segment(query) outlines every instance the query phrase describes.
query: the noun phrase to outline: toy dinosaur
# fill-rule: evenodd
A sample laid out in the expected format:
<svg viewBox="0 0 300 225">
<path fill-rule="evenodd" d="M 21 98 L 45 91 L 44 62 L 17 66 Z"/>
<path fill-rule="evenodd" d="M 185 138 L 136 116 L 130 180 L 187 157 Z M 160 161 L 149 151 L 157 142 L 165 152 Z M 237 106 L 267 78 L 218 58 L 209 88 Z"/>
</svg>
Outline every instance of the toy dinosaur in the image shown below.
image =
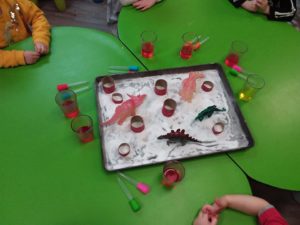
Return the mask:
<svg viewBox="0 0 300 225">
<path fill-rule="evenodd" d="M 191 142 L 202 143 L 202 142 L 192 137 L 187 134 L 185 134 L 185 130 L 183 129 L 179 129 L 175 130 L 177 131 L 171 130 L 171 132 L 164 135 L 159 136 L 157 139 L 167 139 L 167 145 L 174 143 L 178 143 L 179 142 L 183 147 L 187 142 Z"/>
<path fill-rule="evenodd" d="M 196 120 L 202 121 L 205 117 L 207 118 L 211 117 L 214 112 L 223 111 L 225 111 L 225 108 L 219 109 L 215 106 L 217 105 L 213 105 L 211 106 L 210 106 L 205 109 L 199 113 L 195 119 Z"/>
<path fill-rule="evenodd" d="M 140 106 L 143 102 L 146 95 L 144 94 L 145 95 L 140 95 L 136 96 L 128 95 L 130 98 L 130 99 L 124 102 L 115 109 L 115 112 L 113 116 L 108 120 L 102 123 L 101 122 L 101 126 L 110 125 L 114 123 L 118 120 L 119 120 L 118 123 L 120 126 L 125 121 L 127 117 L 136 115 L 135 114 L 135 111 L 136 107 Z"/>
<path fill-rule="evenodd" d="M 179 94 L 184 101 L 191 102 L 195 91 L 196 89 L 196 80 L 200 78 L 204 78 L 204 74 L 197 72 L 190 72 L 189 75 L 189 77 L 183 80 L 182 83 L 182 87 L 179 93 Z"/>
</svg>

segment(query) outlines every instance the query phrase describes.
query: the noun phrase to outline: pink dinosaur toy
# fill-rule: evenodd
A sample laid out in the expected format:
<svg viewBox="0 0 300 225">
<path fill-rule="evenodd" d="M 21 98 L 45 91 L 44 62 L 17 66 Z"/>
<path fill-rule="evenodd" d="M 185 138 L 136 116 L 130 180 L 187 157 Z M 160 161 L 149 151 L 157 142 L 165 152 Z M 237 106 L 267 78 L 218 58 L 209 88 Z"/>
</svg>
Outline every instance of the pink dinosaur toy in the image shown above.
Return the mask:
<svg viewBox="0 0 300 225">
<path fill-rule="evenodd" d="M 118 123 L 120 126 L 125 121 L 127 117 L 136 115 L 135 114 L 135 109 L 143 103 L 144 99 L 147 96 L 145 94 L 136 96 L 128 95 L 131 98 L 120 105 L 117 107 L 116 107 L 114 115 L 108 120 L 102 123 L 101 122 L 101 126 L 110 125 L 114 123 L 118 120 L 119 120 Z"/>
<path fill-rule="evenodd" d="M 194 93 L 196 89 L 196 80 L 200 78 L 204 78 L 204 74 L 197 72 L 190 72 L 189 75 L 189 77 L 183 80 L 182 83 L 182 87 L 179 93 L 182 99 L 188 102 L 191 102 Z"/>
</svg>

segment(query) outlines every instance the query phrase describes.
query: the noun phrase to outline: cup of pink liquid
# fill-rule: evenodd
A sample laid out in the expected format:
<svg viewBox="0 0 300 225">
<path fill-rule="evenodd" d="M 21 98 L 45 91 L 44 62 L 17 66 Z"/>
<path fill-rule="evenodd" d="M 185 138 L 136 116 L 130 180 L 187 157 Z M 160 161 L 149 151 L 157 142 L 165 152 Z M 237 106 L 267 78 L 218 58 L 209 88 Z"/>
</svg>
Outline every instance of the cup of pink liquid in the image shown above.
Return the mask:
<svg viewBox="0 0 300 225">
<path fill-rule="evenodd" d="M 194 50 L 197 46 L 198 45 L 200 46 L 199 38 L 197 34 L 193 32 L 187 32 L 182 35 L 183 45 L 180 51 L 180 55 L 182 59 L 190 59 Z"/>
<path fill-rule="evenodd" d="M 87 115 L 80 115 L 72 120 L 71 125 L 72 130 L 76 133 L 81 142 L 84 143 L 90 142 L 94 139 L 93 128 L 93 122 L 91 117 Z"/>
<path fill-rule="evenodd" d="M 163 168 L 163 176 L 162 183 L 165 187 L 170 188 L 174 186 L 174 183 L 179 182 L 184 178 L 185 173 L 185 169 L 182 164 L 178 161 L 170 161 L 166 163 Z"/>
<path fill-rule="evenodd" d="M 155 32 L 151 31 L 143 31 L 141 34 L 141 38 L 142 44 L 141 49 L 141 53 L 144 58 L 152 58 L 154 55 L 154 50 L 155 46 L 154 45 L 157 39 L 157 36 Z"/>
<path fill-rule="evenodd" d="M 71 90 L 67 89 L 59 92 L 56 94 L 55 99 L 56 102 L 64 114 L 66 118 L 72 118 L 76 117 L 79 113 L 79 110 L 77 102 L 77 97 L 75 93 Z"/>
<path fill-rule="evenodd" d="M 248 48 L 247 44 L 241 41 L 233 41 L 231 45 L 230 51 L 226 57 L 225 62 L 225 64 L 229 67 L 233 67 L 237 65 L 238 65 L 240 59 L 242 55 L 243 55 L 247 52 Z"/>
</svg>

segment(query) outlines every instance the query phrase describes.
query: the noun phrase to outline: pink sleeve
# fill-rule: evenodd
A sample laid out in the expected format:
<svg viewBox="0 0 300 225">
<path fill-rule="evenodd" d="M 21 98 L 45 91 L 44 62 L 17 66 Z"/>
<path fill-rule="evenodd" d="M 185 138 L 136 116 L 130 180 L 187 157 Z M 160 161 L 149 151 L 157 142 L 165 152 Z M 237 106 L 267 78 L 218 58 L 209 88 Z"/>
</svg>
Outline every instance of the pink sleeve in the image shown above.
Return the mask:
<svg viewBox="0 0 300 225">
<path fill-rule="evenodd" d="M 288 225 L 287 221 L 283 218 L 279 212 L 273 207 L 269 208 L 265 211 L 260 214 L 259 217 L 259 224 L 262 225 Z"/>
</svg>

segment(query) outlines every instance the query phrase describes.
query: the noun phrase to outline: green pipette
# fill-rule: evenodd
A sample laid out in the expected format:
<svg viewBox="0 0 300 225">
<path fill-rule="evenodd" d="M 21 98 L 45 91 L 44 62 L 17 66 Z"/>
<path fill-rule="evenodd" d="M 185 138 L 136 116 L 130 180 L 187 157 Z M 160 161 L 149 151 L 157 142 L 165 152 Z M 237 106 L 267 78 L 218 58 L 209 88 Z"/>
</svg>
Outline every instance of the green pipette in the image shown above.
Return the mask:
<svg viewBox="0 0 300 225">
<path fill-rule="evenodd" d="M 230 74 L 234 76 L 239 77 L 245 80 L 247 79 L 247 76 L 239 72 L 234 69 L 230 69 L 229 72 Z"/>
<path fill-rule="evenodd" d="M 129 204 L 132 210 L 135 212 L 139 211 L 141 209 L 141 205 L 138 202 L 132 195 L 128 189 L 125 184 L 120 178 L 121 177 L 117 177 L 118 182 L 122 190 L 126 196 L 129 201 Z"/>
</svg>

